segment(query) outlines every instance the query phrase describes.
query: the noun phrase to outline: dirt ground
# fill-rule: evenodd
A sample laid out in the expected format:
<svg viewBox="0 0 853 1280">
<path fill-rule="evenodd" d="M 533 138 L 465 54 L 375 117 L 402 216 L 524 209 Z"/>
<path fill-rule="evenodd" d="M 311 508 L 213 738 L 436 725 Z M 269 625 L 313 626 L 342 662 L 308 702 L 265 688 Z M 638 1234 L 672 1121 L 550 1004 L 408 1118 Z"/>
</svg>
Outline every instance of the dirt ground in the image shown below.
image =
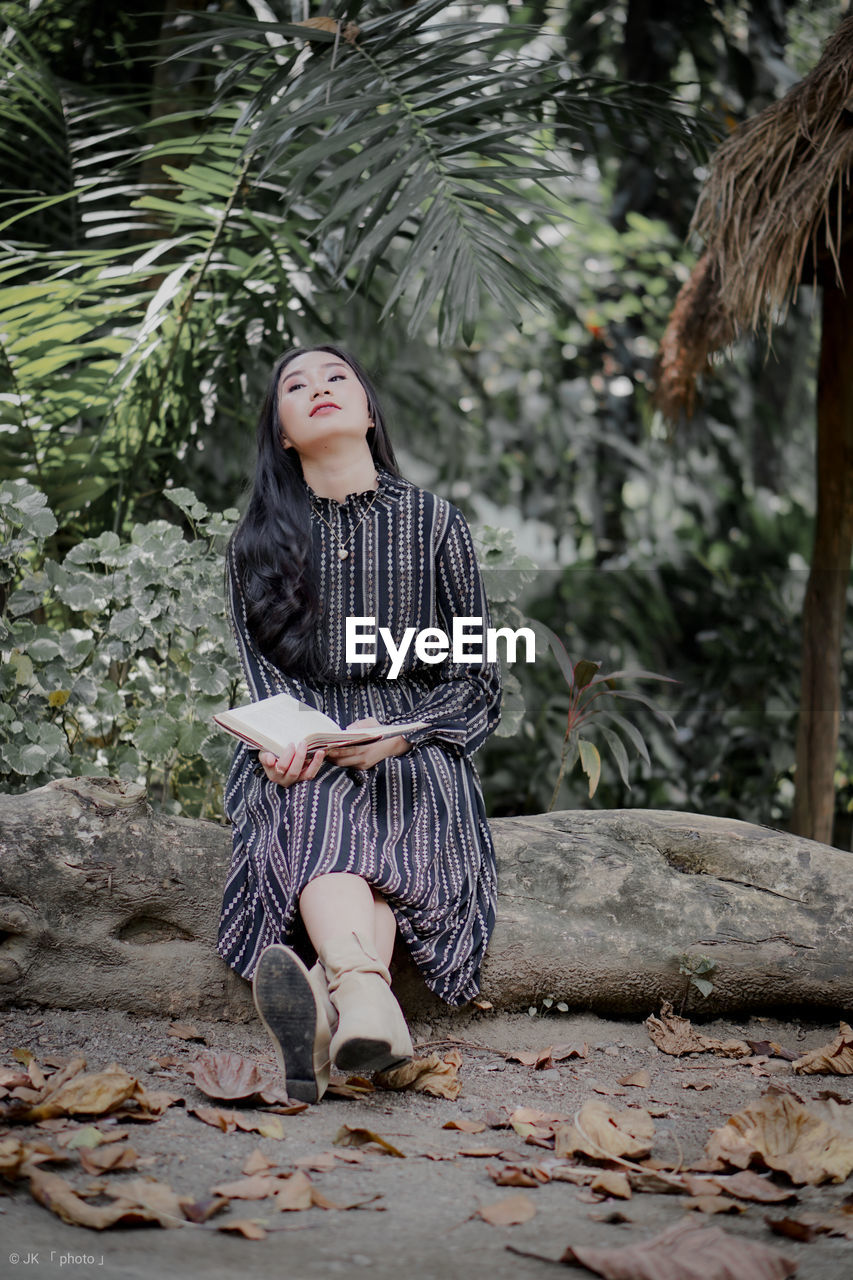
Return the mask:
<svg viewBox="0 0 853 1280">
<path fill-rule="evenodd" d="M 264 1277 L 407 1276 L 412 1280 L 584 1276 L 589 1271 L 510 1253 L 507 1244 L 557 1260 L 569 1244 L 619 1246 L 644 1240 L 685 1219 L 766 1244 L 798 1262 L 801 1280 L 849 1280 L 853 1274 L 853 1241 L 823 1234 L 806 1243 L 773 1235 L 764 1219 L 836 1210 L 851 1193 L 853 1177 L 846 1184 L 798 1188 L 790 1205 L 745 1203 L 743 1213 L 709 1216 L 686 1209 L 683 1195 L 642 1192 L 625 1201 L 597 1197 L 586 1187 L 554 1180 L 524 1191 L 495 1184 L 489 1173 L 517 1155 L 519 1162 L 553 1158 L 553 1152 L 527 1144 L 513 1129 L 488 1127 L 475 1135 L 442 1127 L 450 1120 L 494 1120 L 524 1105 L 571 1118 L 587 1100 L 601 1098 L 617 1106 L 651 1106 L 656 1113 L 653 1158 L 688 1167 L 701 1158 L 710 1132 L 777 1082 L 787 1082 L 807 1104 L 826 1088 L 853 1103 L 853 1076 L 795 1076 L 789 1062 L 775 1057 L 744 1063 L 704 1054 L 675 1059 L 656 1050 L 644 1025 L 581 1015 L 503 1015 L 463 1012 L 411 1027 L 418 1054 L 459 1049 L 462 1090 L 457 1100 L 379 1090 L 353 1099 L 329 1097 L 298 1115 L 282 1117 L 284 1139 L 214 1128 L 174 1105 L 156 1123 L 119 1122 L 145 1167 L 108 1175 L 113 1179 L 155 1177 L 180 1193 L 204 1200 L 214 1185 L 239 1178 L 245 1161 L 258 1149 L 286 1173 L 303 1157 L 344 1150 L 332 1143 L 342 1125 L 362 1126 L 378 1133 L 405 1154 L 405 1159 L 363 1148 L 361 1164 L 335 1159 L 331 1168 L 309 1172 L 314 1185 L 336 1205 L 364 1201 L 360 1208 L 278 1212 L 269 1200 L 233 1201 L 224 1214 L 172 1230 L 148 1225 L 97 1231 L 69 1225 L 31 1198 L 25 1182 L 0 1182 L 0 1276 L 53 1275 L 121 1280 L 204 1276 L 206 1280 Z M 149 1088 L 178 1091 L 190 1106 L 210 1104 L 184 1069 L 205 1048 L 237 1051 L 269 1067 L 274 1059 L 260 1024 L 196 1023 L 204 1043 L 170 1036 L 168 1022 L 103 1011 L 78 1012 L 17 1009 L 0 1012 L 0 1063 L 20 1067 L 16 1047 L 57 1063 L 81 1052 L 92 1071 L 116 1061 Z M 775 1042 L 798 1054 L 833 1040 L 838 1028 L 755 1018 L 739 1025 L 719 1022 L 701 1027 L 709 1035 Z M 477 1216 L 479 1209 L 522 1193 L 535 1202 L 535 1216 L 516 1226 L 495 1226 Z M 586 1043 L 588 1054 L 539 1070 L 506 1059 L 508 1052 Z M 226 1217 L 257 1219 L 269 1228 L 265 1240 L 252 1240 L 216 1229 Z M 92 1178 L 73 1163 L 47 1167 L 82 1189 Z M 648 1087 L 619 1086 L 617 1080 L 644 1067 L 651 1077 Z M 20 1138 L 45 1137 L 45 1131 L 14 1124 L 6 1132 Z M 498 1146 L 502 1155 L 484 1159 L 458 1152 Z M 171 1056 L 180 1061 L 164 1071 L 154 1059 Z"/>
</svg>

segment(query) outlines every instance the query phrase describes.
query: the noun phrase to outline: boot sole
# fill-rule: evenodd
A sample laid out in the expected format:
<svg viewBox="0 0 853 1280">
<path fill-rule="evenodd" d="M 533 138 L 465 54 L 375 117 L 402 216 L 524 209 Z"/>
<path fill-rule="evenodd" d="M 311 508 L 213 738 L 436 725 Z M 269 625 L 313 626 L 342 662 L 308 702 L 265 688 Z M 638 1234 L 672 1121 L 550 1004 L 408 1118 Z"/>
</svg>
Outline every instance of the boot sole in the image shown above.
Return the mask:
<svg viewBox="0 0 853 1280">
<path fill-rule="evenodd" d="M 335 1054 L 335 1065 L 339 1070 L 349 1073 L 370 1073 L 390 1070 L 412 1061 L 410 1056 L 402 1057 L 391 1053 L 389 1042 L 353 1037 L 342 1044 Z"/>
<path fill-rule="evenodd" d="M 314 994 L 309 981 L 307 969 L 293 952 L 277 943 L 264 950 L 256 968 L 252 986 L 254 1003 L 259 1017 L 273 1043 L 288 1097 L 310 1103 L 317 1102 L 319 1092 L 313 1062 L 315 1040 L 317 1033 L 317 1012 Z"/>
</svg>

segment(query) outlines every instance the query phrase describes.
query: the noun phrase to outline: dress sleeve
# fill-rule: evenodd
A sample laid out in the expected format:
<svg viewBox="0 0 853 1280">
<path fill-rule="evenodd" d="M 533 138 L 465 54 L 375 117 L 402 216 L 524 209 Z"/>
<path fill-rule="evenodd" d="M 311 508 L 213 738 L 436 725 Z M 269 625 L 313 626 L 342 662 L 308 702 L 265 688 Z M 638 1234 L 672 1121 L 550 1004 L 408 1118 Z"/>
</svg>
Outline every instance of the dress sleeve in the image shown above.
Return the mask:
<svg viewBox="0 0 853 1280">
<path fill-rule="evenodd" d="M 456 511 L 436 555 L 435 570 L 436 625 L 451 636 L 455 617 L 481 618 L 483 632 L 482 659 L 465 664 L 452 661 L 452 651 L 441 664 L 428 668 L 434 686 L 404 719 L 424 719 L 429 727 L 405 735 L 414 747 L 435 741 L 455 755 L 472 756 L 496 727 L 500 718 L 501 688 L 500 663 L 485 661 L 485 633 L 490 624 L 489 607 L 469 528 L 461 512 Z"/>
</svg>

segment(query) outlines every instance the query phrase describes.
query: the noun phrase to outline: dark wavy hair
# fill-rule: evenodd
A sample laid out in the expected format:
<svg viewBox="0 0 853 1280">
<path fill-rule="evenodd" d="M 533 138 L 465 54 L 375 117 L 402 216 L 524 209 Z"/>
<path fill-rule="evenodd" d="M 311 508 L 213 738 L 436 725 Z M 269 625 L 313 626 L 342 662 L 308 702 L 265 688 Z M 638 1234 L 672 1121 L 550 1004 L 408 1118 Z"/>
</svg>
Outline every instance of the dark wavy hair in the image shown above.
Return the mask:
<svg viewBox="0 0 853 1280">
<path fill-rule="evenodd" d="M 232 537 L 230 547 L 246 603 L 247 624 L 261 652 L 285 673 L 303 677 L 328 678 L 324 619 L 325 605 L 320 596 L 318 567 L 314 561 L 310 505 L 297 450 L 282 446 L 279 410 L 279 388 L 285 368 L 295 359 L 316 351 L 328 352 L 349 366 L 365 390 L 372 425 L 366 439 L 375 464 L 396 476 L 400 474 L 376 391 L 366 372 L 352 356 L 331 344 L 306 348 L 294 348 L 285 352 L 274 365 L 258 423 L 256 471 L 248 507 Z"/>
</svg>

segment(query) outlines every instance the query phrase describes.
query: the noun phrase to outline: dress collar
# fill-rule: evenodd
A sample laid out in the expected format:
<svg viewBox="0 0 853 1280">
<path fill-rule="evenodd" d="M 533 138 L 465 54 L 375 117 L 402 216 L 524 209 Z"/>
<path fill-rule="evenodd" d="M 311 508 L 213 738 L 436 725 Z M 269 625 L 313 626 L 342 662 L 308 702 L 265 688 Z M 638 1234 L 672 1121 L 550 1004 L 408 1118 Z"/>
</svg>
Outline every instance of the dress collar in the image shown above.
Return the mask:
<svg viewBox="0 0 853 1280">
<path fill-rule="evenodd" d="M 377 467 L 378 487 L 347 494 L 342 502 L 330 497 L 319 497 L 303 477 L 303 482 L 311 504 L 319 511 L 328 512 L 329 509 L 340 508 L 350 508 L 361 509 L 371 504 L 391 506 L 406 483 L 399 477 L 394 476 L 383 468 Z"/>
</svg>

